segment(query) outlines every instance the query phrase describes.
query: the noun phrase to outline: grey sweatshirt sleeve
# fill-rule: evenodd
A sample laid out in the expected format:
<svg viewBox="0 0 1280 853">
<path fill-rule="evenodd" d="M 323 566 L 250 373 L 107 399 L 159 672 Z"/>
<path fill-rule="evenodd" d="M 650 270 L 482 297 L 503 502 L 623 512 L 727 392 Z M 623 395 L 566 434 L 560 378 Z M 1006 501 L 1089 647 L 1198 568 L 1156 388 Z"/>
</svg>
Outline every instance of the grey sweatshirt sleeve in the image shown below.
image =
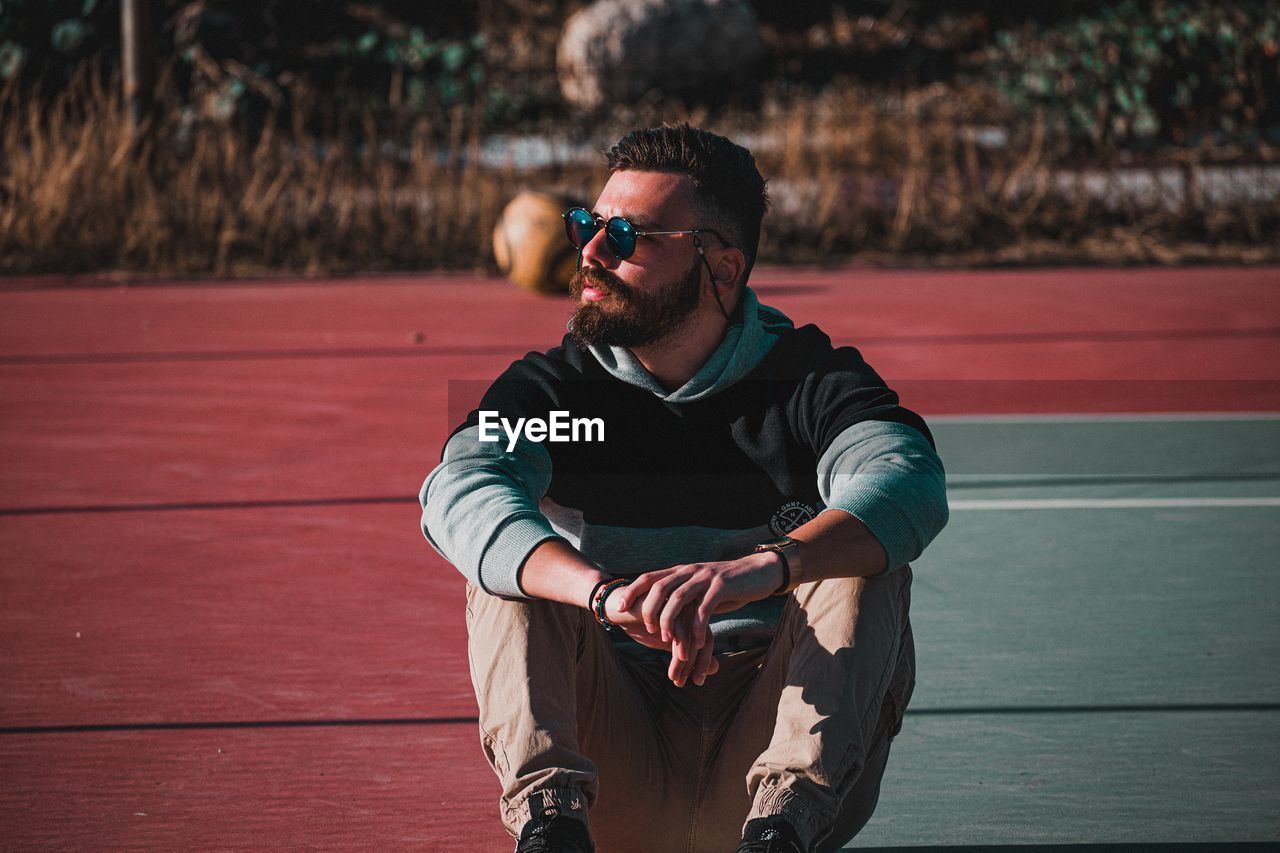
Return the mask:
<svg viewBox="0 0 1280 853">
<path fill-rule="evenodd" d="M 818 462 L 817 473 L 820 493 L 827 507 L 847 511 L 865 524 L 885 549 L 888 557 L 887 573 L 917 558 L 946 524 L 949 516 L 942 463 L 928 441 L 918 430 L 900 423 L 877 421 L 864 421 L 850 426 L 837 436 Z"/>
<path fill-rule="evenodd" d="M 535 546 L 558 535 L 537 506 L 549 487 L 552 475 L 551 458 L 542 444 L 521 438 L 511 452 L 506 451 L 506 442 L 479 442 L 477 426 L 458 431 L 446 444 L 441 463 L 427 476 L 420 493 L 423 533 L 430 545 L 474 584 L 488 593 L 504 598 L 529 599 L 518 584 L 518 572 Z"/>
</svg>

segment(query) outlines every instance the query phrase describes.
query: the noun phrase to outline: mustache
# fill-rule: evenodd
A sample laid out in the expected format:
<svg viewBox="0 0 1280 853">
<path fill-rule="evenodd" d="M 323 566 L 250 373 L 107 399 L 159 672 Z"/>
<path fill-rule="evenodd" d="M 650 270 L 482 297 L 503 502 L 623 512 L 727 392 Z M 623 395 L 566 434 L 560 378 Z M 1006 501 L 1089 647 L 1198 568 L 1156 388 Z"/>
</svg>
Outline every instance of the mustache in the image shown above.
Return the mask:
<svg viewBox="0 0 1280 853">
<path fill-rule="evenodd" d="M 576 271 L 570 280 L 571 294 L 576 297 L 581 295 L 584 287 L 591 286 L 606 292 L 611 292 L 623 298 L 629 296 L 629 287 L 610 272 L 598 268 L 584 267 L 583 269 Z"/>
</svg>

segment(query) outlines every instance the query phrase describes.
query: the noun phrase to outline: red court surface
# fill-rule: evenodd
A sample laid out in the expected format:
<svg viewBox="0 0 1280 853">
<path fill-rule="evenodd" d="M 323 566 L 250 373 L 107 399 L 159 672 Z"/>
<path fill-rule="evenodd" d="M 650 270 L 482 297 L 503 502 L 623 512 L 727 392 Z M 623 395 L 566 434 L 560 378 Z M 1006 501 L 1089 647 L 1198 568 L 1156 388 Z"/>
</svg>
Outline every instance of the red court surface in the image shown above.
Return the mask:
<svg viewBox="0 0 1280 853">
<path fill-rule="evenodd" d="M 497 783 L 481 757 L 466 661 L 462 578 L 422 540 L 415 495 L 451 426 L 449 381 L 485 382 L 529 349 L 548 349 L 562 337 L 569 302 L 527 295 L 499 282 L 458 275 L 321 282 L 253 282 L 94 287 L 9 279 L 0 288 L 0 634 L 0 847 L 18 849 L 373 847 L 462 851 L 506 850 L 512 846 L 496 820 Z M 923 414 L 1280 411 L 1280 269 L 973 271 L 968 273 L 758 270 L 753 282 L 762 300 L 860 350 Z"/>
</svg>

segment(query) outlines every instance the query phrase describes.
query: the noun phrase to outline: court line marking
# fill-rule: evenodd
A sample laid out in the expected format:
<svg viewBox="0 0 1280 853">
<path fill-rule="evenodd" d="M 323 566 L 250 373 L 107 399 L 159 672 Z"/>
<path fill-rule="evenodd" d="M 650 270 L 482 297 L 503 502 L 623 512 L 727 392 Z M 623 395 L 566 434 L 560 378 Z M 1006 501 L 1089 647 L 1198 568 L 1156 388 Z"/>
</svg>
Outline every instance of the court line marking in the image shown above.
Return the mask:
<svg viewBox="0 0 1280 853">
<path fill-rule="evenodd" d="M 322 507 L 352 505 L 417 504 L 419 499 L 414 495 L 396 496 L 344 497 L 305 499 L 256 500 L 106 505 L 27 507 L 0 507 L 0 517 L 92 513 L 225 510 L 294 507 Z"/>
<path fill-rule="evenodd" d="M 1002 344 L 1098 342 L 1135 343 L 1176 340 L 1270 338 L 1280 336 L 1280 327 L 1256 327 L 1251 328 L 1150 329 L 1146 330 L 1107 329 L 1025 332 L 910 334 L 881 336 L 871 335 L 854 337 L 851 342 L 857 346 L 869 345 L 884 346 L 888 345 L 957 344 Z"/>
<path fill-rule="evenodd" d="M 880 347 L 934 345 L 1007 344 L 1074 342 L 1138 342 L 1195 339 L 1271 338 L 1280 337 L 1280 326 L 1252 329 L 1187 329 L 1134 331 L 1130 330 L 1105 330 L 1064 332 L 863 336 L 852 341 L 855 345 Z M 16 354 L 0 356 L 0 364 L 44 364 L 99 363 L 280 358 L 348 358 L 359 357 L 451 354 L 448 346 L 431 348 L 380 347 L 320 349 L 226 351 L 160 351 L 149 353 L 108 351 L 99 353 Z M 542 351 L 543 345 L 530 345 L 522 349 Z M 522 348 L 500 345 L 504 351 Z M 1108 381 L 1146 381 L 1142 380 L 1103 380 Z"/>
<path fill-rule="evenodd" d="M 416 726 L 470 724 L 479 722 L 476 716 L 448 716 L 444 717 L 325 719 L 306 719 L 218 721 L 158 722 L 16 726 L 0 727 L 0 735 L 64 734 L 129 731 L 185 731 L 243 729 L 272 729 L 391 726 Z"/>
<path fill-rule="evenodd" d="M 345 497 L 306 499 L 258 500 L 105 505 L 26 507 L 0 507 L 0 517 L 75 514 L 258 509 L 300 507 L 325 507 L 351 505 L 375 505 L 418 504 L 419 498 L 413 495 L 395 496 Z M 1203 497 L 1198 498 L 1109 498 L 1051 499 L 974 499 L 949 501 L 950 509 L 960 511 L 1042 509 L 1247 507 L 1265 507 L 1280 506 L 1280 497 L 1258 497 L 1224 498 Z M 988 482 L 969 486 L 973 488 L 998 488 Z M 1014 482 L 1007 485 L 1015 486 L 1027 484 Z M 965 488 L 965 484 L 958 483 L 955 488 Z M 1276 479 L 1273 474 L 1265 479 Z M 1045 484 L 1033 483 L 1032 487 Z"/>
<path fill-rule="evenodd" d="M 1004 414 L 936 414 L 927 416 L 927 423 L 987 424 L 1050 423 L 1090 423 L 1131 422 L 1135 423 L 1158 422 L 1268 421 L 1280 420 L 1280 411 L 1232 412 L 1161 412 L 1139 413 L 1026 413 Z"/>
<path fill-rule="evenodd" d="M 478 722 L 477 716 L 463 716 L 433 717 L 305 719 L 131 722 L 96 724 L 32 725 L 0 726 L 0 736 L 23 735 L 93 733 L 97 732 L 254 729 L 331 728 L 390 726 L 419 726 L 473 724 Z M 1235 703 L 1145 703 L 1131 704 L 984 706 L 957 707 L 907 708 L 905 714 L 909 716 L 1009 715 L 1120 713 L 1263 713 L 1280 711 L 1280 702 L 1239 702 Z"/>
<path fill-rule="evenodd" d="M 540 351 L 539 346 L 501 344 L 420 345 L 395 347 L 246 350 L 69 353 L 0 356 L 0 366 L 103 365 L 144 363 L 217 362 L 271 360 L 306 360 L 374 358 L 410 358 L 468 356 L 519 356 L 520 352 Z"/>
<path fill-rule="evenodd" d="M 1200 508 L 1280 507 L 1280 497 L 1244 497 L 1240 498 L 1132 498 L 1028 499 L 957 500 L 949 502 L 950 509 L 954 511 L 1059 510 L 1082 509 L 1143 509 Z"/>
<path fill-rule="evenodd" d="M 1280 471 L 1258 471 L 1252 472 L 1218 473 L 1209 472 L 1174 474 L 1101 474 L 947 474 L 947 488 L 998 488 L 1031 487 L 1150 485 L 1197 483 L 1260 482 L 1280 480 Z"/>
</svg>

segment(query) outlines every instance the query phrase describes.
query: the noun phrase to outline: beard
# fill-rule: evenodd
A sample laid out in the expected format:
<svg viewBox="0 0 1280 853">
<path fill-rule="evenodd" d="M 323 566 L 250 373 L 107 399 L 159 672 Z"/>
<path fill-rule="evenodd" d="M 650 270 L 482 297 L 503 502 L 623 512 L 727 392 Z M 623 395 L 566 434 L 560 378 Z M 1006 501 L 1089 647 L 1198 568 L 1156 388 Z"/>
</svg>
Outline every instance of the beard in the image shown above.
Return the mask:
<svg viewBox="0 0 1280 853">
<path fill-rule="evenodd" d="M 613 297 L 614 306 L 604 307 L 598 302 L 583 303 L 577 308 L 570 321 L 570 333 L 580 348 L 596 345 L 633 347 L 647 345 L 677 330 L 690 316 L 697 307 L 700 293 L 702 269 L 696 257 L 693 266 L 683 279 L 650 291 L 642 291 L 624 283 L 609 271 L 593 267 L 583 267 L 570 280 L 571 295 L 578 301 L 585 286 L 592 286 Z"/>
</svg>

